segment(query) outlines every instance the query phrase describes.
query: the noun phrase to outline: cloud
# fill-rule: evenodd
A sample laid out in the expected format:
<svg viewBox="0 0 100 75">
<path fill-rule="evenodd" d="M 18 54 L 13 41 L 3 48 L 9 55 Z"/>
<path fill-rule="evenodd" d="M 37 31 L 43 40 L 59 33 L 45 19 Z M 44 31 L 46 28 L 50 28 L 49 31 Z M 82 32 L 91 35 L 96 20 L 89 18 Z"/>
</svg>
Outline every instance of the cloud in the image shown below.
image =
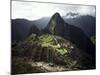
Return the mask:
<svg viewBox="0 0 100 75">
<path fill-rule="evenodd" d="M 24 18 L 32 20 L 38 19 L 42 17 L 48 17 L 52 16 L 55 12 L 59 12 L 61 16 L 67 16 L 65 15 L 71 12 L 74 13 L 77 13 L 81 15 L 88 15 L 95 16 L 95 6 L 90 6 L 76 5 L 62 4 L 57 4 L 45 3 L 31 2 L 24 2 L 20 1 L 22 2 L 18 1 L 12 1 L 12 17 L 13 19 L 18 18 Z M 76 14 L 72 15 L 75 16 L 75 15 Z"/>
</svg>

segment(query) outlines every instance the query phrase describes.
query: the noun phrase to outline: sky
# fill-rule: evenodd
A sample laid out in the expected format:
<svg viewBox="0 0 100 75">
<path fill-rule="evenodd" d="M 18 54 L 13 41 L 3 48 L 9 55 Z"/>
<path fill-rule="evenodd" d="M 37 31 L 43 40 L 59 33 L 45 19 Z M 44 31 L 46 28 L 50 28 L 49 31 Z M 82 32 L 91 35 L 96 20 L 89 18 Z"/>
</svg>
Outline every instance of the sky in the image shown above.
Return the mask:
<svg viewBox="0 0 100 75">
<path fill-rule="evenodd" d="M 30 20 L 35 20 L 39 19 L 43 17 L 50 17 L 55 13 L 57 12 L 60 13 L 61 16 L 68 16 L 69 13 L 73 13 L 77 15 L 86 15 L 95 16 L 95 10 L 96 12 L 95 7 L 96 6 L 92 6 L 80 5 L 75 5 L 63 4 L 59 4 L 45 3 L 31 2 L 16 1 L 12 1 L 12 19 L 20 18 L 24 18 Z"/>
</svg>

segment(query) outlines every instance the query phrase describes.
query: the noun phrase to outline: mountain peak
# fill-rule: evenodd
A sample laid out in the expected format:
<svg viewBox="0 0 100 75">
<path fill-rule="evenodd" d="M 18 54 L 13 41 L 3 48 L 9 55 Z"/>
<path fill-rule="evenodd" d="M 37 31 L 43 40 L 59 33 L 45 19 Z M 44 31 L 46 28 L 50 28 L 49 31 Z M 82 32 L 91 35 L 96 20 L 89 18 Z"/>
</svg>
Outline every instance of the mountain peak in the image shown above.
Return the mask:
<svg viewBox="0 0 100 75">
<path fill-rule="evenodd" d="M 51 34 L 52 32 L 54 34 L 55 29 L 57 26 L 60 27 L 63 25 L 64 25 L 64 20 L 63 20 L 58 12 L 56 12 L 51 18 L 49 23 L 48 26 L 47 26 Z"/>
<path fill-rule="evenodd" d="M 57 12 L 52 16 L 56 17 L 60 17 L 60 14 Z"/>
<path fill-rule="evenodd" d="M 59 13 L 57 12 L 52 16 L 51 20 L 55 20 L 56 21 L 60 19 L 62 19 Z"/>
</svg>

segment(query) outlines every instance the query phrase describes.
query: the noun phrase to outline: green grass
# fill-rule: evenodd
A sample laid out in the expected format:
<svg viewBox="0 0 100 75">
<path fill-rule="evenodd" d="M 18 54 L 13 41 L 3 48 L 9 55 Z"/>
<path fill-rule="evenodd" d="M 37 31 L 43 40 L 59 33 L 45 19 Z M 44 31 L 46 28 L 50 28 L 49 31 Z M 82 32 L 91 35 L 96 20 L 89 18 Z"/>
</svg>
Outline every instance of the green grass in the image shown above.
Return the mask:
<svg viewBox="0 0 100 75">
<path fill-rule="evenodd" d="M 34 34 L 31 34 L 26 40 L 30 42 L 32 42 L 36 40 L 36 36 L 38 35 Z"/>
<path fill-rule="evenodd" d="M 43 35 L 39 37 L 38 38 L 39 43 L 40 42 L 43 47 L 46 47 L 51 46 L 55 44 L 55 42 L 52 35 L 46 34 L 47 35 Z"/>
<path fill-rule="evenodd" d="M 67 52 L 66 48 L 59 47 L 61 46 L 58 44 L 57 45 L 54 39 L 54 36 L 53 35 L 45 34 L 47 35 L 43 35 L 38 38 L 39 40 L 39 41 L 43 47 L 51 47 L 55 49 L 62 55 L 64 55 L 66 52 L 67 54 Z"/>
<path fill-rule="evenodd" d="M 38 38 L 40 42 L 41 41 L 43 43 L 49 43 L 53 41 L 53 36 L 48 34 L 44 35 L 43 35 Z"/>
<path fill-rule="evenodd" d="M 65 48 L 58 48 L 57 51 L 62 55 L 63 55 L 68 52 L 67 51 Z"/>
<path fill-rule="evenodd" d="M 28 41 L 29 40 L 32 42 L 39 42 L 37 43 L 41 44 L 42 47 L 50 47 L 56 50 L 58 51 L 56 52 L 58 52 L 62 55 L 63 55 L 68 52 L 68 50 L 67 52 L 68 48 L 64 48 L 59 45 L 61 44 L 57 44 L 54 38 L 55 38 L 55 37 L 60 39 L 63 40 L 65 40 L 63 38 L 56 36 L 48 34 L 46 34 L 39 36 L 36 38 L 36 35 L 32 34 L 29 39 L 28 37 Z"/>
</svg>

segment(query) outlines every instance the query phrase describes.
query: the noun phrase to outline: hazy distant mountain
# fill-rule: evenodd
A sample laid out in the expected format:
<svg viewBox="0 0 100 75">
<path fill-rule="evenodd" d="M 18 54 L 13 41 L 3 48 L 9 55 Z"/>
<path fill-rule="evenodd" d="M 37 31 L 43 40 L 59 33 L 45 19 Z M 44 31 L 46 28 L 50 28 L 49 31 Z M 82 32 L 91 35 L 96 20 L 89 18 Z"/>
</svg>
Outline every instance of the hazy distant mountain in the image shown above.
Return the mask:
<svg viewBox="0 0 100 75">
<path fill-rule="evenodd" d="M 29 34 L 27 35 L 31 35 L 33 33 L 39 35 L 40 33 L 40 32 L 39 28 L 35 25 L 33 25 L 30 29 Z"/>
<path fill-rule="evenodd" d="M 77 27 L 81 28 L 85 33 L 88 37 L 94 36 L 96 31 L 95 28 L 96 30 L 96 21 L 95 17 L 89 16 L 90 15 L 86 15 L 84 16 L 80 16 L 73 18 L 65 18 L 64 16 L 64 21 Z"/>
<path fill-rule="evenodd" d="M 37 20 L 32 21 L 33 24 L 37 25 L 38 28 L 41 29 L 45 28 L 47 25 L 50 19 L 50 17 L 45 17 L 41 18 Z"/>
<path fill-rule="evenodd" d="M 25 19 L 14 19 L 16 20 L 12 20 L 12 25 L 11 23 L 12 27 L 12 41 L 16 40 L 17 41 L 24 40 L 25 38 L 29 33 L 30 29 L 34 24 L 30 23 L 32 22 Z"/>
<path fill-rule="evenodd" d="M 74 26 L 64 22 L 64 21 L 61 17 L 59 13 L 55 13 L 51 18 L 49 24 L 48 22 L 48 26 L 45 28 L 47 29 L 49 33 L 61 36 L 67 39 L 68 39 L 74 43 L 80 48 L 84 50 L 90 54 L 94 56 L 95 54 L 95 48 L 93 44 L 90 40 L 84 33 L 80 28 Z"/>
<path fill-rule="evenodd" d="M 46 25 L 47 26 L 49 19 L 50 18 L 41 18 L 41 19 L 33 21 L 30 21 L 26 19 L 13 19 L 12 22 L 12 40 L 17 40 L 18 41 L 22 40 L 26 38 L 26 36 L 30 34 L 31 30 L 34 30 L 35 29 L 36 31 L 38 26 L 39 29 L 43 29 Z M 33 32 L 35 31 L 31 31 Z"/>
</svg>

